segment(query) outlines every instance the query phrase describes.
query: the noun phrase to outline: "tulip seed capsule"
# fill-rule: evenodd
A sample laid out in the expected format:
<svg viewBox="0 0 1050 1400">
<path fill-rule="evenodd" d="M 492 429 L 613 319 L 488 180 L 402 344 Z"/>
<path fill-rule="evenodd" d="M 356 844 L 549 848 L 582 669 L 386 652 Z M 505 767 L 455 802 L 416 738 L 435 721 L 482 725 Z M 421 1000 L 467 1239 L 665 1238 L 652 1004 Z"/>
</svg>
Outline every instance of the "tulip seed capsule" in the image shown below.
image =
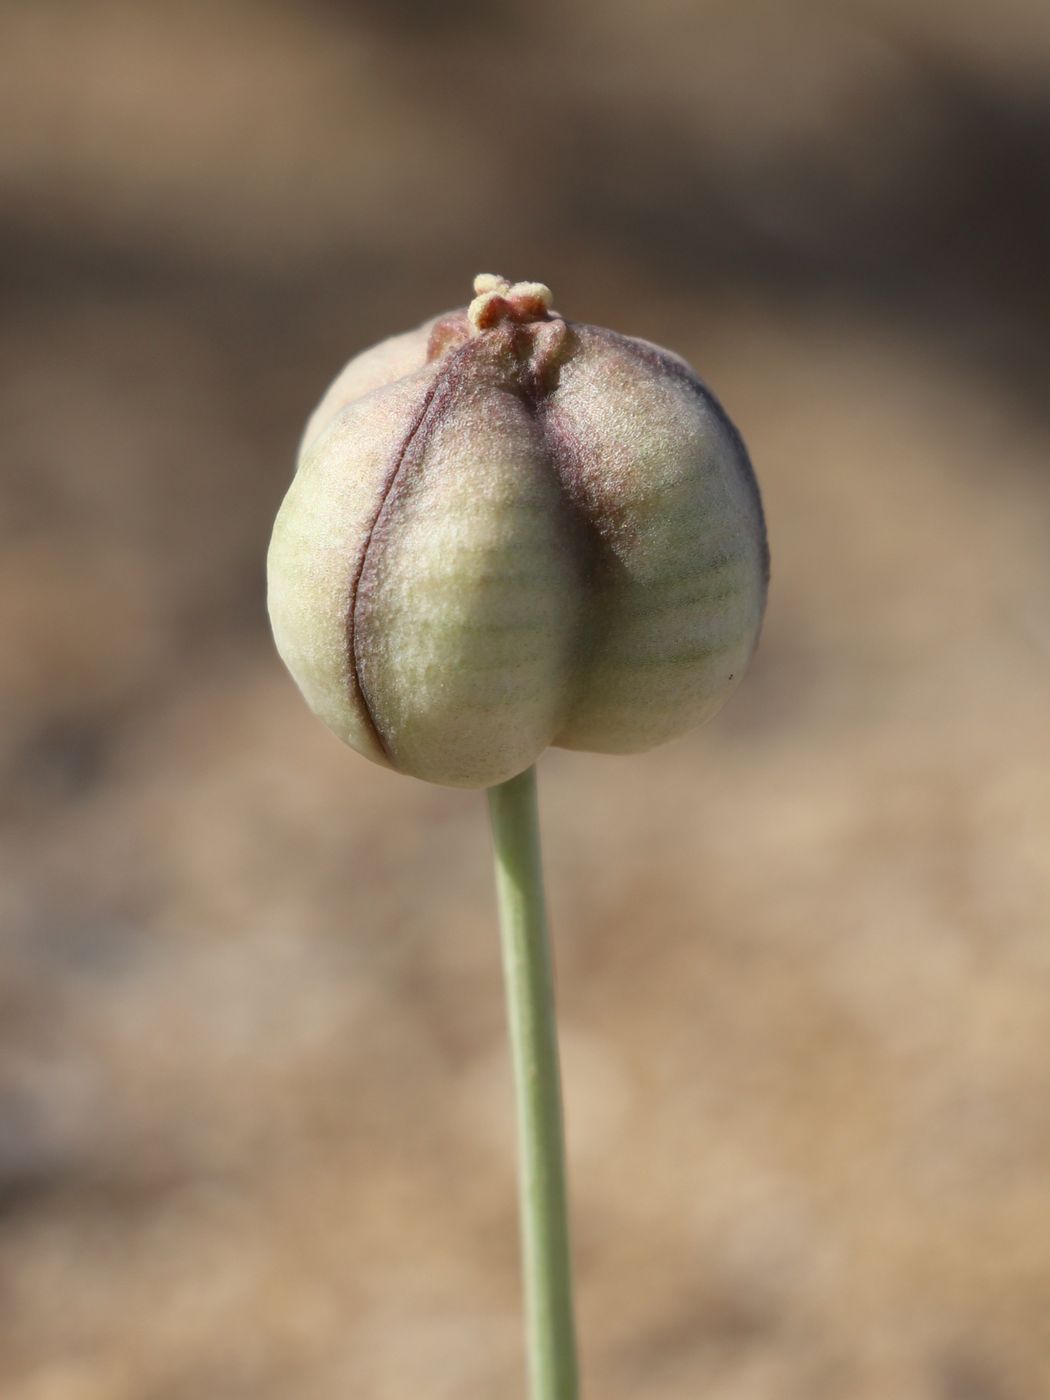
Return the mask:
<svg viewBox="0 0 1050 1400">
<path fill-rule="evenodd" d="M 270 615 L 278 649 L 310 705 L 339 737 L 372 760 L 434 783 L 489 788 L 527 769 L 548 745 L 615 753 L 639 752 L 670 739 L 712 716 L 743 674 L 757 641 L 768 584 L 768 555 L 759 493 L 742 440 L 719 404 L 682 359 L 645 341 L 566 320 L 553 310 L 548 287 L 483 274 L 469 306 L 383 342 L 353 359 L 327 392 L 303 435 L 298 469 L 276 521 L 268 562 Z"/>
<path fill-rule="evenodd" d="M 384 342 L 349 362 L 306 426 L 295 477 L 278 515 L 268 558 L 270 617 L 279 651 L 312 708 L 345 741 L 374 761 L 431 782 L 489 789 L 519 1136 L 523 1260 L 532 1400 L 576 1400 L 578 1392 L 563 1134 L 550 949 L 542 881 L 534 761 L 548 745 L 626 754 L 662 743 L 714 714 L 741 676 L 757 641 L 768 585 L 768 555 L 760 497 L 743 442 L 721 407 L 684 361 L 653 344 L 560 317 L 546 286 L 482 274 L 470 305 Z"/>
</svg>

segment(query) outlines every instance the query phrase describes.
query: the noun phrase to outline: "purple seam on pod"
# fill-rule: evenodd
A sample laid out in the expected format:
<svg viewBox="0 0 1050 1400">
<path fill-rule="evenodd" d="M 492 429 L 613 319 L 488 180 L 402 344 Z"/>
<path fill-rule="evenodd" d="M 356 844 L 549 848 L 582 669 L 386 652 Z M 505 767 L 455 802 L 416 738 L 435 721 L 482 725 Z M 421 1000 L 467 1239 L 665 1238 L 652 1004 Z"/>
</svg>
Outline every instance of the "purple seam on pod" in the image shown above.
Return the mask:
<svg viewBox="0 0 1050 1400">
<path fill-rule="evenodd" d="M 416 442 L 426 423 L 457 388 L 462 377 L 463 361 L 474 349 L 474 342 L 468 342 L 451 353 L 422 398 L 418 411 L 401 441 L 381 490 L 375 513 L 370 524 L 351 583 L 346 618 L 346 636 L 351 685 L 359 698 L 361 710 L 375 742 L 391 766 L 395 767 L 389 745 L 379 726 L 362 680 L 358 646 L 361 628 L 357 614 L 361 602 L 366 599 L 370 590 L 365 578 L 370 553 L 382 519 L 397 495 L 397 488 Z"/>
</svg>

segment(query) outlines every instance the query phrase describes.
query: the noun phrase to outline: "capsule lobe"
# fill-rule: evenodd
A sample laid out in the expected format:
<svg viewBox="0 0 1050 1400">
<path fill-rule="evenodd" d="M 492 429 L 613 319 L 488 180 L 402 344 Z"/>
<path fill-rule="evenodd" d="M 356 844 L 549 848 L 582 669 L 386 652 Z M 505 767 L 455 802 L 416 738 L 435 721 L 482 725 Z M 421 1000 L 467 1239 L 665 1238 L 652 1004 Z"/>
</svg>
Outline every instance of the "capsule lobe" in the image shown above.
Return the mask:
<svg viewBox="0 0 1050 1400">
<path fill-rule="evenodd" d="M 464 786 L 486 786 L 522 771 L 555 738 L 582 600 L 576 556 L 568 530 L 560 485 L 535 416 L 522 393 L 515 363 L 482 354 L 479 340 L 456 351 L 380 515 L 371 538 L 358 593 L 354 628 L 360 683 L 393 766 L 431 781 Z"/>
<path fill-rule="evenodd" d="M 563 368 L 553 410 L 576 448 L 577 464 L 570 483 L 603 546 L 603 566 L 591 580 L 576 702 L 556 742 L 567 747 L 623 753 L 648 749 L 713 716 L 742 674 L 755 644 L 766 593 L 765 537 L 759 498 L 743 444 L 718 403 L 681 360 L 645 343 L 592 328 L 580 329 L 578 353 Z"/>
</svg>

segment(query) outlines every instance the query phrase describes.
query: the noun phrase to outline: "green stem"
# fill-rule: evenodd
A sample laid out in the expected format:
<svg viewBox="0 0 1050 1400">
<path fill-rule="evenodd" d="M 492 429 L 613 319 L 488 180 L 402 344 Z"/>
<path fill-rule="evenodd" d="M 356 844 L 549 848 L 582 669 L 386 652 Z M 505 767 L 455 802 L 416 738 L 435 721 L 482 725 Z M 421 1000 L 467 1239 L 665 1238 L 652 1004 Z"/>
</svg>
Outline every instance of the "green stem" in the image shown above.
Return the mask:
<svg viewBox="0 0 1050 1400">
<path fill-rule="evenodd" d="M 508 1014 L 518 1119 L 520 1188 L 525 1298 L 532 1400 L 576 1400 L 578 1390 L 566 1190 L 564 1141 L 551 959 L 540 851 L 535 769 L 531 769 L 489 791 Z"/>
</svg>

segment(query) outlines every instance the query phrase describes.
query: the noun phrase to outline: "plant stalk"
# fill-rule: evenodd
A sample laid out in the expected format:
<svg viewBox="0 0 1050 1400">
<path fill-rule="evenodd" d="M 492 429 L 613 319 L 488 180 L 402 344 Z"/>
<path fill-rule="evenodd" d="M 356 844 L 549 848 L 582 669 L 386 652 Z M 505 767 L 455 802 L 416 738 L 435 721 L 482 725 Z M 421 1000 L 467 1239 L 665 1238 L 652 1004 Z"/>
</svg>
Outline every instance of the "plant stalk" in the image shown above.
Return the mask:
<svg viewBox="0 0 1050 1400">
<path fill-rule="evenodd" d="M 517 1108 L 521 1226 L 531 1400 L 577 1400 L 578 1385 L 568 1221 L 563 1121 L 550 944 L 542 874 L 535 767 L 489 790 L 504 973 Z"/>
</svg>

